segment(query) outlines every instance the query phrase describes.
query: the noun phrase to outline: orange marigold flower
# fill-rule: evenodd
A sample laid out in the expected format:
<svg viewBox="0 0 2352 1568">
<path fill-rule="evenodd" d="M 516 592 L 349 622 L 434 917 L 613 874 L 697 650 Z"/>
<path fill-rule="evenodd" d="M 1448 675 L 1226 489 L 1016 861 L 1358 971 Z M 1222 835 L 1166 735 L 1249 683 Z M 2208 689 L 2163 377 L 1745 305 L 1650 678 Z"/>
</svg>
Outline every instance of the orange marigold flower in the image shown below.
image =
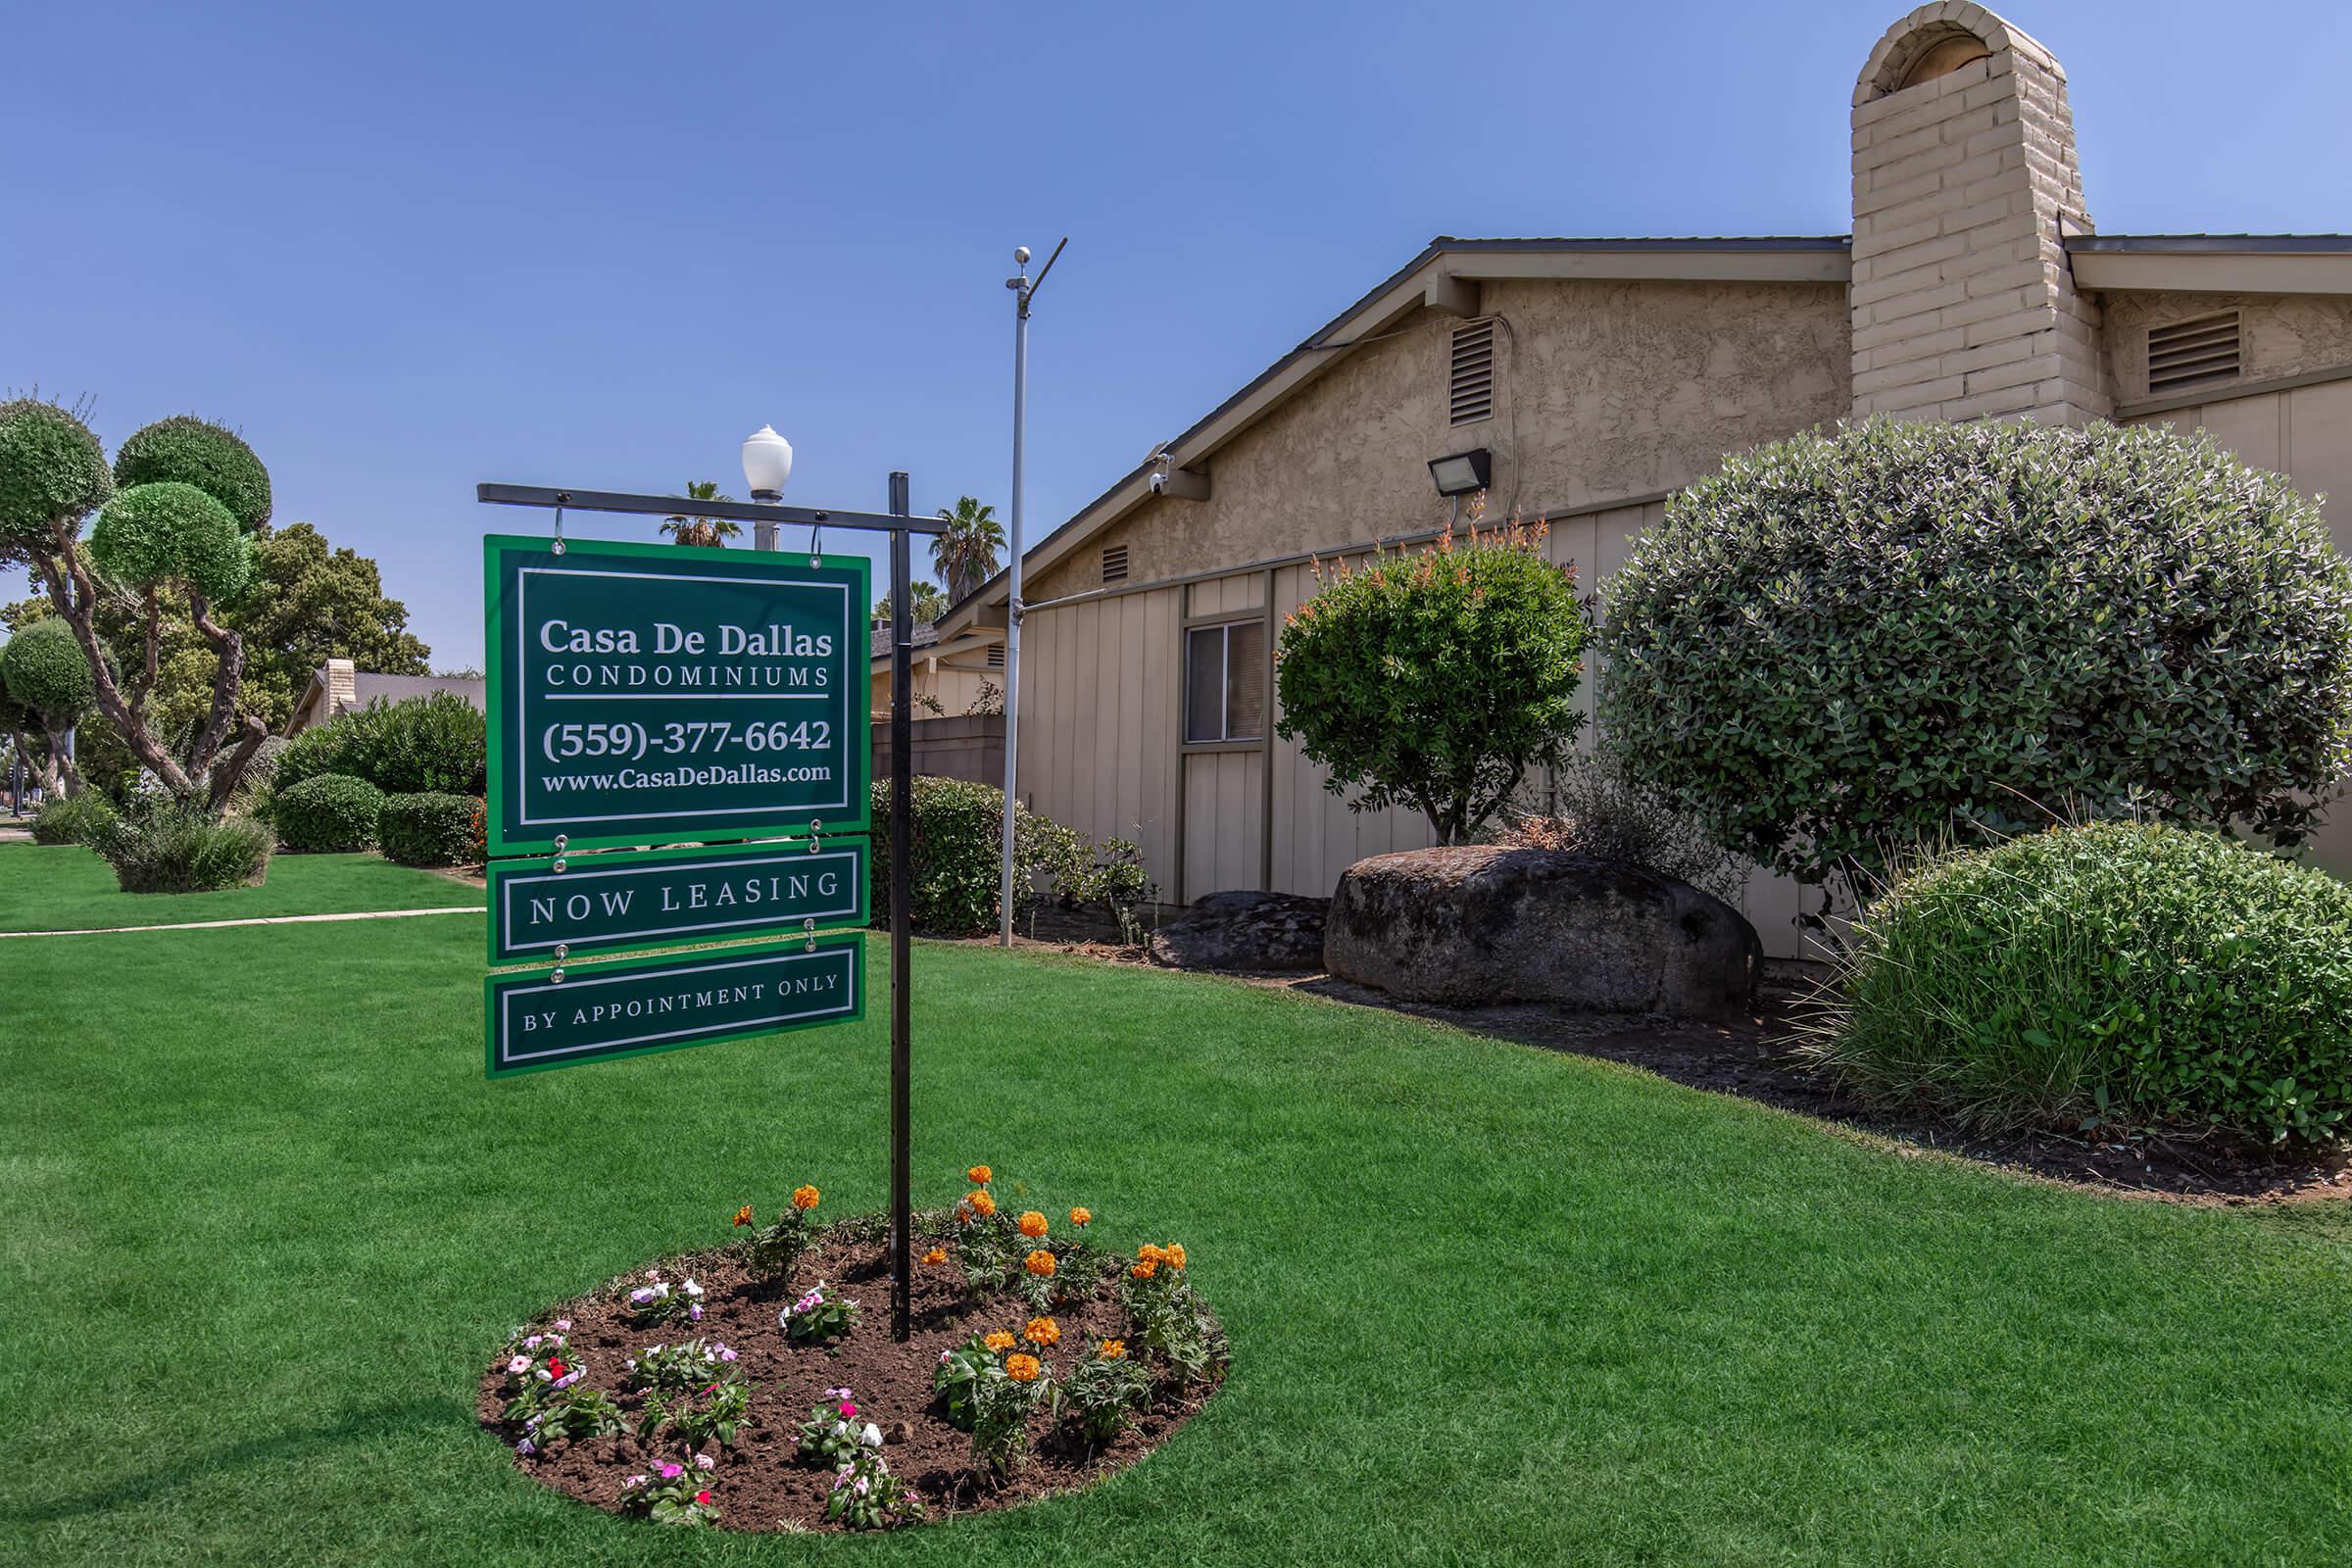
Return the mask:
<svg viewBox="0 0 2352 1568">
<path fill-rule="evenodd" d="M 944 1264 L 947 1260 L 947 1254 L 944 1249 L 936 1247 L 925 1253 L 921 1261 L 926 1265 L 934 1266 Z"/>
<path fill-rule="evenodd" d="M 1091 1211 L 1084 1206 L 1072 1207 L 1069 1213 L 1070 1222 L 1075 1226 L 1083 1227 L 1089 1224 L 1092 1218 Z"/>
<path fill-rule="evenodd" d="M 1102 1358 L 1113 1360 L 1124 1358 L 1126 1354 L 1126 1348 L 1123 1340 L 1112 1339 L 1101 1342 L 1099 1352 Z"/>
<path fill-rule="evenodd" d="M 1025 1353 L 1011 1355 L 1006 1359 L 1005 1368 L 1007 1376 L 1016 1382 L 1024 1383 L 1035 1380 L 1040 1374 L 1041 1364 L 1037 1357 Z"/>
<path fill-rule="evenodd" d="M 970 1167 L 967 1171 L 967 1178 L 976 1185 L 985 1185 L 993 1179 L 993 1173 L 989 1165 L 980 1164 Z"/>
<path fill-rule="evenodd" d="M 1155 1264 L 1165 1260 L 1167 1256 L 1166 1250 L 1154 1244 L 1146 1244 L 1138 1250 L 1138 1258 L 1146 1262 Z"/>
<path fill-rule="evenodd" d="M 805 1211 L 814 1208 L 820 1200 L 820 1191 L 813 1186 L 804 1184 L 794 1190 L 791 1199 L 793 1207 L 798 1210 Z"/>
<path fill-rule="evenodd" d="M 988 1333 L 983 1340 L 985 1347 L 991 1350 L 999 1353 L 1011 1348 L 1015 1342 L 1014 1336 L 1010 1332 L 1000 1330 Z"/>
<path fill-rule="evenodd" d="M 1132 1278 L 1139 1280 L 1150 1279 L 1155 1274 L 1158 1265 L 1152 1260 L 1140 1261 L 1131 1267 L 1130 1272 Z"/>
<path fill-rule="evenodd" d="M 1054 1257 L 1050 1251 L 1039 1250 L 1028 1253 L 1024 1261 L 1028 1273 L 1043 1278 L 1054 1275 L 1056 1265 Z"/>
<path fill-rule="evenodd" d="M 1049 1226 L 1045 1216 L 1040 1211 L 1024 1211 L 1019 1217 L 1017 1223 L 1020 1234 L 1033 1239 L 1044 1237 L 1048 1232 Z"/>
<path fill-rule="evenodd" d="M 1038 1317 L 1029 1321 L 1025 1327 L 1024 1338 L 1033 1344 L 1043 1347 L 1050 1347 L 1058 1343 L 1060 1336 L 1058 1324 L 1052 1317 Z"/>
<path fill-rule="evenodd" d="M 738 1209 L 733 1217 L 733 1224 L 738 1227 L 754 1224 L 753 1209 L 749 1203 L 743 1205 Z"/>
<path fill-rule="evenodd" d="M 967 1197 L 966 1201 L 976 1213 L 984 1217 L 993 1216 L 996 1211 L 996 1205 L 992 1197 L 986 1191 L 976 1191 Z"/>
<path fill-rule="evenodd" d="M 1179 1270 L 1184 1269 L 1187 1265 L 1186 1251 L 1181 1244 L 1172 1244 L 1165 1250 L 1165 1260 Z"/>
</svg>

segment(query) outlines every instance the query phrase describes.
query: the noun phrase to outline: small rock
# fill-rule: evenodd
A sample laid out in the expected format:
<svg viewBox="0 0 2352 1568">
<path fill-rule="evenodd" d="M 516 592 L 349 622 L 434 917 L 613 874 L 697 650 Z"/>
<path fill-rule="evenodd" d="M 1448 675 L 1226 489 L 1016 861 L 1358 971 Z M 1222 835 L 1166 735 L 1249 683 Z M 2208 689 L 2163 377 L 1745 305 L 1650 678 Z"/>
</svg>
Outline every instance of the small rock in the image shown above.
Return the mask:
<svg viewBox="0 0 2352 1568">
<path fill-rule="evenodd" d="M 883 1432 L 885 1446 L 894 1446 L 906 1443 L 910 1438 L 910 1429 L 907 1423 L 902 1420 L 891 1423 Z"/>
<path fill-rule="evenodd" d="M 1325 921 L 1330 900 L 1256 891 L 1227 891 L 1205 895 L 1151 937 L 1148 954 L 1153 962 L 1169 967 L 1214 970 L 1291 970 L 1311 972 L 1322 968 Z"/>
</svg>

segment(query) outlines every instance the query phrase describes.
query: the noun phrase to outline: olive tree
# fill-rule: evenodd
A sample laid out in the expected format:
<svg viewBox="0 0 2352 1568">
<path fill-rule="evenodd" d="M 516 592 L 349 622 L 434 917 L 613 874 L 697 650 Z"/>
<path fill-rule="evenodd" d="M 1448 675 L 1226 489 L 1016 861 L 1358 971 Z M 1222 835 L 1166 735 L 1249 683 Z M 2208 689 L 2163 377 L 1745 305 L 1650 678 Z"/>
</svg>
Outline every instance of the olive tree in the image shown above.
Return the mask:
<svg viewBox="0 0 2352 1568">
<path fill-rule="evenodd" d="M 124 441 L 111 469 L 97 438 L 75 412 L 31 398 L 0 403 L 0 549 L 27 561 L 80 651 L 95 702 L 134 756 L 176 800 L 218 814 L 270 731 L 263 719 L 239 704 L 244 656 L 241 634 L 221 621 L 220 609 L 243 590 L 252 573 L 252 534 L 268 524 L 271 496 L 268 472 L 243 440 L 220 426 L 184 416 L 149 424 Z M 150 718 L 166 618 L 183 609 L 214 659 L 210 708 L 183 748 L 167 744 Z M 138 647 L 135 668 L 118 675 L 98 622 L 109 602 L 128 606 Z M 85 538 L 82 527 L 94 512 L 98 520 Z"/>
<path fill-rule="evenodd" d="M 1544 529 L 1513 526 L 1457 539 L 1449 532 L 1417 556 L 1380 555 L 1365 566 L 1317 567 L 1319 592 L 1287 618 L 1278 649 L 1279 732 L 1330 771 L 1325 787 L 1359 811 L 1408 803 L 1424 814 L 1440 844 L 1464 843 L 1511 800 L 1531 769 L 1563 763 L 1584 718 L 1576 704 L 1586 627 L 1570 568 L 1552 564 L 1544 554 Z"/>
<path fill-rule="evenodd" d="M 2162 427 L 1868 422 L 1756 448 L 1678 495 L 1604 588 L 1599 719 L 1615 748 L 1646 782 L 1693 808 L 1727 846 L 1809 882 L 1842 880 L 1856 896 L 1919 844 L 1993 842 L 2053 817 L 2133 816 L 2231 827 L 2291 846 L 2312 831 L 2352 757 L 2352 564 L 2334 551 L 2318 509 L 2278 477 Z"/>
</svg>

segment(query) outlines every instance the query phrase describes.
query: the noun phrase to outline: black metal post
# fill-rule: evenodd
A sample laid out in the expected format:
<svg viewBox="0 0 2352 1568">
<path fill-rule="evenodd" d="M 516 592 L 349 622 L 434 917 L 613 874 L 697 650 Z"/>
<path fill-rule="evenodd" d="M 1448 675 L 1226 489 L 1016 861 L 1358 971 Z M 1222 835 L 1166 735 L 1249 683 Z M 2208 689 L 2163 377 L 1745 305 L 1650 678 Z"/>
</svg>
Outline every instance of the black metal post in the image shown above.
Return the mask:
<svg viewBox="0 0 2352 1568">
<path fill-rule="evenodd" d="M 911 694 L 910 534 L 900 527 L 891 532 L 892 672 L 890 724 L 892 763 L 890 839 L 891 980 L 891 1167 L 893 1333 L 903 1343 L 911 1335 L 910 1024 Z M 909 513 L 908 474 L 894 470 L 889 481 L 891 514 L 905 518 Z"/>
</svg>

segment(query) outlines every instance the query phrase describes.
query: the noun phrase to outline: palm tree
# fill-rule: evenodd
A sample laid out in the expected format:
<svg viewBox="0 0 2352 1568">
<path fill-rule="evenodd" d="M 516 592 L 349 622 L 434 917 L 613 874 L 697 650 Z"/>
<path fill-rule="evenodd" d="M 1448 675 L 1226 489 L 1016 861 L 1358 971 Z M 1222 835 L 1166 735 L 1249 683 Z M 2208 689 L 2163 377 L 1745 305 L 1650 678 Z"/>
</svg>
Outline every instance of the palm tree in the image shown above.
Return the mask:
<svg viewBox="0 0 2352 1568">
<path fill-rule="evenodd" d="M 931 549 L 935 569 L 947 585 L 949 601 L 957 603 L 980 586 L 999 569 L 998 552 L 1004 543 L 1004 527 L 995 519 L 993 507 L 982 504 L 970 496 L 961 497 L 954 510 L 940 509 L 937 515 L 951 525 L 934 539 Z"/>
<path fill-rule="evenodd" d="M 727 539 L 739 536 L 742 527 L 735 520 L 672 514 L 663 521 L 659 530 L 680 545 L 723 548 Z M 689 481 L 683 498 L 702 501 L 733 501 L 732 497 L 718 493 L 717 481 Z"/>
</svg>

